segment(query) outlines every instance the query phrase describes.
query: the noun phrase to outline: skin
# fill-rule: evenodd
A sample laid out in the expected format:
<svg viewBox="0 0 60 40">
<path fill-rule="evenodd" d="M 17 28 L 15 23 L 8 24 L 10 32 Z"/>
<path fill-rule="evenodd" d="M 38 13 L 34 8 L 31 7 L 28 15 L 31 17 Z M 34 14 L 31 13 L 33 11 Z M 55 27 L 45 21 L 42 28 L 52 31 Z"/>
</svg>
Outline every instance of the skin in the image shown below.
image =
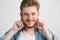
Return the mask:
<svg viewBox="0 0 60 40">
<path fill-rule="evenodd" d="M 21 16 L 21 21 L 16 21 L 11 29 L 7 34 L 4 40 L 10 40 L 13 35 L 17 32 L 23 28 L 26 28 L 24 29 L 26 32 L 27 33 L 30 35 L 34 35 L 34 31 L 36 27 L 37 28 L 43 32 L 44 32 L 44 33 L 48 40 L 54 40 L 51 38 L 53 38 L 52 34 L 48 31 L 44 24 L 40 21 L 39 20 L 38 18 L 39 14 L 39 10 L 38 12 L 36 6 L 31 6 L 27 7 L 24 7 L 21 12 L 20 14 Z M 36 24 L 37 22 L 37 26 Z M 39 27 L 38 28 L 38 26 L 39 26 Z"/>
<path fill-rule="evenodd" d="M 36 23 L 38 18 L 38 14 L 39 14 L 37 11 L 35 6 L 31 6 L 33 7 L 24 7 L 21 13 L 21 17 L 23 18 L 21 18 L 23 22 L 26 27 L 24 28 L 31 28 L 29 29 L 34 28 L 35 28 Z M 27 9 L 26 10 L 26 8 L 27 8 Z M 29 10 L 29 11 L 28 12 L 28 10 Z"/>
</svg>

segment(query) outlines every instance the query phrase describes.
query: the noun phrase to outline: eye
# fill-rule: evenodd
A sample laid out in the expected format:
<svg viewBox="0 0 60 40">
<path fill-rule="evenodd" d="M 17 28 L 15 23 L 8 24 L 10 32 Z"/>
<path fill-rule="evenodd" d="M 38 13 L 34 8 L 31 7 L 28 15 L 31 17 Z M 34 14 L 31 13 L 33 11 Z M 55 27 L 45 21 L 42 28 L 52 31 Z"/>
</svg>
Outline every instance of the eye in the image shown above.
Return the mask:
<svg viewBox="0 0 60 40">
<path fill-rule="evenodd" d="M 32 13 L 32 15 L 35 15 L 35 13 Z"/>
<path fill-rule="evenodd" d="M 26 13 L 24 14 L 28 16 L 28 13 Z"/>
</svg>

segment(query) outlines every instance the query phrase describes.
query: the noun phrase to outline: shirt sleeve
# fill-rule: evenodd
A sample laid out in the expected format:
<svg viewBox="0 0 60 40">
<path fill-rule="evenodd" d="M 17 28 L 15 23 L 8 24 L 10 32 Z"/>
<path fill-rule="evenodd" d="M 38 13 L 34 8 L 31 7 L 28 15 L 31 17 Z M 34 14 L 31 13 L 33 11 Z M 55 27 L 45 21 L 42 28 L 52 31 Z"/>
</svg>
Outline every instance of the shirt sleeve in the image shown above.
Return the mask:
<svg viewBox="0 0 60 40">
<path fill-rule="evenodd" d="M 0 40 L 4 40 L 5 36 L 6 35 L 4 35 L 0 37 Z"/>
<path fill-rule="evenodd" d="M 58 37 L 55 35 L 53 35 L 53 40 L 58 40 Z"/>
<path fill-rule="evenodd" d="M 52 34 L 53 38 L 53 40 L 58 40 L 58 37 L 54 34 L 48 29 L 51 34 Z"/>
<path fill-rule="evenodd" d="M 5 40 L 3 39 L 7 36 L 5 35 L 11 30 L 8 31 L 3 35 L 0 37 L 0 40 Z M 14 40 L 13 36 L 10 40 Z"/>
</svg>

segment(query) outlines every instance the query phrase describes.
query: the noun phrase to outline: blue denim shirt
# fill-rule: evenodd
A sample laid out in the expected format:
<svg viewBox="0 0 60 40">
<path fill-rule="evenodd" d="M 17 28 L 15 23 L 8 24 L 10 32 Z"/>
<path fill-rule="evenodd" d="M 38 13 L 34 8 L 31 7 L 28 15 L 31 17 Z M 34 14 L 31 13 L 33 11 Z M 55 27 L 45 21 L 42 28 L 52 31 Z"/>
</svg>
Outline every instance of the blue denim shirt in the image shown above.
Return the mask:
<svg viewBox="0 0 60 40">
<path fill-rule="evenodd" d="M 47 40 L 46 36 L 44 34 L 41 30 L 37 29 L 35 31 L 35 39 L 38 40 Z M 13 36 L 10 40 L 18 40 L 19 36 L 20 36 L 20 32 L 22 31 L 23 33 L 23 29 L 21 30 L 19 31 L 15 34 Z M 8 32 L 6 32 L 4 36 L 3 34 L 3 37 L 0 37 L 0 40 L 4 40 L 4 38 Z M 56 40 L 58 40 L 56 36 L 52 34 L 53 35 L 53 39 Z"/>
</svg>

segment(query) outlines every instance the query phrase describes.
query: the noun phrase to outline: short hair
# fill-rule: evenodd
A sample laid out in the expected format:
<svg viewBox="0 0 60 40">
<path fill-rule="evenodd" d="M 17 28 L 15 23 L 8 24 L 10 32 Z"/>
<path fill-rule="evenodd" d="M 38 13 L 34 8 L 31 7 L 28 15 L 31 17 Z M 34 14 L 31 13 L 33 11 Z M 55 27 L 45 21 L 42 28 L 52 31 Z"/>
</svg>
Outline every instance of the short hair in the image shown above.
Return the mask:
<svg viewBox="0 0 60 40">
<path fill-rule="evenodd" d="M 20 9 L 22 12 L 23 7 L 35 6 L 36 6 L 36 7 L 38 11 L 40 6 L 38 1 L 36 0 L 24 0 L 21 2 Z"/>
</svg>

